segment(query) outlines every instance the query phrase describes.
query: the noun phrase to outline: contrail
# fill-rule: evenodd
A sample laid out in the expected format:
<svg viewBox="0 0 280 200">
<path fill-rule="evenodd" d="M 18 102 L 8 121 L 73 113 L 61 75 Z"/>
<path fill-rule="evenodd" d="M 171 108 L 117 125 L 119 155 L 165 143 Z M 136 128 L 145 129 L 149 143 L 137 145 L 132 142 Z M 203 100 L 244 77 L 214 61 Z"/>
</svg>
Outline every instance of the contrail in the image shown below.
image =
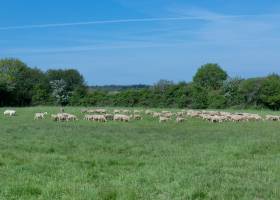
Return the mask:
<svg viewBox="0 0 280 200">
<path fill-rule="evenodd" d="M 112 24 L 138 22 L 151 22 L 170 21 L 175 21 L 194 20 L 205 20 L 205 18 L 201 17 L 174 17 L 172 18 L 156 18 L 128 19 L 111 20 L 93 21 L 84 22 L 66 23 L 62 23 L 44 24 L 30 25 L 14 26 L 0 27 L 0 30 L 4 30 L 23 29 L 44 28 L 60 27 L 75 26 L 86 25 L 105 24 Z"/>
<path fill-rule="evenodd" d="M 107 24 L 119 24 L 123 23 L 144 22 L 150 22 L 171 21 L 178 21 L 195 20 L 199 20 L 210 21 L 220 19 L 228 19 L 244 17 L 269 16 L 275 16 L 279 17 L 280 15 L 276 14 L 264 14 L 262 15 L 233 15 L 223 16 L 225 15 L 217 16 L 188 16 L 180 17 L 150 18 L 141 18 L 127 19 L 107 20 L 89 21 L 85 22 L 63 23 L 41 24 L 30 25 L 12 26 L 0 27 L 0 31 L 18 29 L 24 29 L 43 28 L 61 27 L 74 26 L 88 25 Z"/>
</svg>

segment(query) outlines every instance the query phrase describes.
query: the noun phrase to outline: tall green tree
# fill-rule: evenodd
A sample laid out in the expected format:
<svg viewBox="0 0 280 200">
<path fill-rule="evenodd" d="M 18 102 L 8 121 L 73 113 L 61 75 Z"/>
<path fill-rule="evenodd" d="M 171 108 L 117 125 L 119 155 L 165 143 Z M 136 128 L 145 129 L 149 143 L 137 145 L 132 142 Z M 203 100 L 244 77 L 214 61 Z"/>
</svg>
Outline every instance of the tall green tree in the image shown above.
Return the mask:
<svg viewBox="0 0 280 200">
<path fill-rule="evenodd" d="M 51 69 L 53 70 L 48 70 L 46 73 L 47 78 L 51 84 L 54 90 L 54 85 L 56 89 L 55 91 L 53 90 L 52 93 L 56 93 L 59 91 L 57 87 L 58 87 L 57 84 L 60 84 L 61 88 L 63 86 L 63 96 L 67 97 L 67 101 L 63 101 L 60 103 L 65 104 L 71 103 L 69 104 L 74 105 L 79 105 L 80 103 L 80 99 L 84 98 L 87 92 L 87 89 L 84 78 L 77 70 L 73 69 L 67 69 L 65 70 L 61 69 L 55 70 Z"/>
<path fill-rule="evenodd" d="M 223 83 L 227 78 L 228 76 L 226 72 L 217 64 L 214 64 L 210 63 L 204 65 L 199 68 L 193 79 L 193 82 L 198 85 L 204 88 L 206 88 L 214 90 L 220 89 L 223 84 Z"/>
<path fill-rule="evenodd" d="M 243 102 L 245 107 L 259 107 L 261 102 L 260 97 L 261 93 L 261 89 L 264 79 L 265 78 L 249 78 L 251 79 L 244 80 L 240 83 L 239 90 L 240 93 L 243 98 Z"/>
<path fill-rule="evenodd" d="M 2 59 L 0 62 L 0 80 L 1 100 L 1 104 L 12 105 L 22 106 L 26 105 L 30 105 L 32 101 L 32 97 L 35 93 L 34 89 L 44 78 L 44 74 L 40 70 L 31 68 L 21 61 L 17 59 Z"/>
<path fill-rule="evenodd" d="M 64 80 L 66 83 L 66 90 L 70 91 L 74 91 L 76 88 L 77 87 L 85 87 L 85 82 L 84 78 L 77 70 L 73 69 L 67 69 L 63 70 L 63 69 L 54 70 L 52 69 L 53 70 L 48 70 L 46 73 L 46 75 L 49 81 L 62 80 Z"/>
</svg>

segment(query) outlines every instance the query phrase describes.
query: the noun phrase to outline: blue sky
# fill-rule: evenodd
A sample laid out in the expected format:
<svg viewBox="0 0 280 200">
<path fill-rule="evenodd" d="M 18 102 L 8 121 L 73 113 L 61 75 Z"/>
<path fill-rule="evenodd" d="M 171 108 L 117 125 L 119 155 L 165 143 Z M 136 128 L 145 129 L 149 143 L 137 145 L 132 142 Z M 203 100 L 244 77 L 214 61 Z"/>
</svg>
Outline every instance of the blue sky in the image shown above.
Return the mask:
<svg viewBox="0 0 280 200">
<path fill-rule="evenodd" d="M 1 0 L 0 25 L 0 57 L 17 57 L 31 66 L 36 66 L 44 70 L 51 68 L 76 68 L 85 76 L 87 83 L 93 85 L 116 84 L 136 84 L 140 83 L 151 84 L 161 79 L 166 79 L 176 81 L 190 81 L 199 66 L 208 62 L 219 63 L 232 76 L 248 77 L 263 76 L 273 72 L 280 73 L 279 53 L 280 49 L 280 0 L 144 0 L 34 0 Z"/>
</svg>

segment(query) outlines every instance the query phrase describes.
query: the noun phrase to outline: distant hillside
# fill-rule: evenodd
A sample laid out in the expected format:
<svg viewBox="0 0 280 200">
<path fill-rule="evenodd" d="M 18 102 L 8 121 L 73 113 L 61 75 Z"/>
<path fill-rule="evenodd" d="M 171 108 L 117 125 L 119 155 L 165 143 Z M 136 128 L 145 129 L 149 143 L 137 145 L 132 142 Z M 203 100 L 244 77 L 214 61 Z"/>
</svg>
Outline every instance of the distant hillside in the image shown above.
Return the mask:
<svg viewBox="0 0 280 200">
<path fill-rule="evenodd" d="M 90 86 L 89 89 L 93 91 L 96 90 L 111 91 L 109 92 L 122 91 L 132 89 L 144 89 L 152 87 L 149 85 L 139 84 L 137 85 L 112 85 L 96 86 Z"/>
</svg>

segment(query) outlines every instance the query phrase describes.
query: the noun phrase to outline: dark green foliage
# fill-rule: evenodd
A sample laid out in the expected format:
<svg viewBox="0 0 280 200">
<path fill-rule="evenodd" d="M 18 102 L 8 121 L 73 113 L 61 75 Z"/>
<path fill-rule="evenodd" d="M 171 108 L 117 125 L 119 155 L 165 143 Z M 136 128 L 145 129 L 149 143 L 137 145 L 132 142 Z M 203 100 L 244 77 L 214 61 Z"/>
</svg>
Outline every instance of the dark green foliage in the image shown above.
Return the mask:
<svg viewBox="0 0 280 200">
<path fill-rule="evenodd" d="M 193 79 L 194 83 L 204 88 L 207 88 L 216 90 L 220 88 L 225 80 L 226 80 L 228 76 L 226 72 L 217 64 L 214 64 L 210 63 L 205 65 L 204 65 L 200 68 L 198 70 L 196 74 Z"/>
<path fill-rule="evenodd" d="M 249 79 L 242 81 L 239 87 L 239 91 L 241 95 L 243 98 L 244 105 L 247 107 L 256 107 L 260 106 L 261 103 L 260 98 L 260 93 L 261 89 L 264 79 L 262 78 L 252 78 L 250 79 Z"/>
<path fill-rule="evenodd" d="M 217 64 L 207 64 L 199 68 L 192 82 L 188 83 L 182 82 L 176 83 L 166 80 L 161 80 L 152 86 L 144 85 L 120 86 L 112 86 L 88 87 L 83 77 L 76 69 L 54 69 L 44 72 L 36 68 L 31 68 L 21 61 L 17 59 L 2 59 L 0 62 L 0 106 L 18 106 L 41 105 L 51 105 L 94 106 L 151 107 L 190 108 L 202 109 L 213 108 L 217 109 L 228 108 L 268 108 L 276 110 L 280 109 L 280 79 L 278 75 L 272 75 L 266 78 L 253 78 L 247 79 L 233 78 L 229 78 L 226 72 Z"/>
<path fill-rule="evenodd" d="M 77 70 L 73 69 L 68 69 L 64 70 L 58 69 L 60 70 L 48 70 L 46 73 L 47 79 L 50 81 L 60 80 L 64 80 L 66 83 L 66 90 L 69 91 L 73 91 L 77 88 L 76 87 L 84 86 L 85 84 L 84 78 L 83 77 Z"/>
<path fill-rule="evenodd" d="M 36 68 L 31 68 L 21 61 L 17 59 L 2 59 L 0 62 L 0 106 L 17 106 L 40 105 L 49 104 L 57 102 L 57 98 L 53 98 L 53 94 L 57 92 L 58 88 L 57 87 L 55 92 L 54 89 L 51 85 L 51 82 L 56 82 L 61 81 L 65 82 L 63 90 L 65 94 L 69 95 L 69 97 L 76 96 L 74 97 L 81 96 L 78 98 L 82 98 L 86 92 L 87 89 L 85 85 L 83 76 L 76 70 L 71 69 L 69 70 L 50 70 L 45 73 L 40 70 Z M 69 98 L 63 98 L 65 99 L 59 103 L 65 104 L 69 104 Z"/>
<path fill-rule="evenodd" d="M 218 91 L 212 91 L 208 93 L 208 108 L 218 109 L 222 109 L 226 107 L 226 100 L 225 96 Z"/>
<path fill-rule="evenodd" d="M 74 91 L 73 91 L 71 96 L 70 97 L 69 102 L 70 100 L 70 105 L 83 105 L 83 102 L 81 100 L 85 98 L 88 92 L 87 89 L 87 87 L 82 85 L 80 86 L 75 87 Z"/>
<path fill-rule="evenodd" d="M 275 75 L 268 76 L 263 82 L 260 93 L 261 93 L 260 97 L 262 102 L 269 108 L 275 110 L 279 110 L 280 108 L 280 78 L 278 75 L 274 74 Z"/>
<path fill-rule="evenodd" d="M 147 89 L 151 87 L 149 85 L 139 84 L 137 85 L 113 85 L 97 86 L 89 86 L 89 90 L 96 91 L 105 91 L 109 92 L 114 91 L 122 91 L 130 89 L 136 90 L 139 89 L 137 90 L 143 89 Z"/>
<path fill-rule="evenodd" d="M 38 95 L 37 93 L 37 89 L 41 89 L 40 93 L 46 93 L 48 89 L 44 73 L 38 69 L 34 69 L 30 68 L 25 64 L 19 60 L 15 59 L 4 59 L 0 61 L 0 92 L 1 96 L 0 103 L 2 105 L 15 105 L 22 106 L 31 104 L 34 95 Z M 41 98 L 37 97 L 36 99 Z"/>
<path fill-rule="evenodd" d="M 193 84 L 191 88 L 191 96 L 192 98 L 190 107 L 192 108 L 199 109 L 204 109 L 208 107 L 208 93 L 209 91 L 205 88 L 199 85 Z"/>
</svg>

